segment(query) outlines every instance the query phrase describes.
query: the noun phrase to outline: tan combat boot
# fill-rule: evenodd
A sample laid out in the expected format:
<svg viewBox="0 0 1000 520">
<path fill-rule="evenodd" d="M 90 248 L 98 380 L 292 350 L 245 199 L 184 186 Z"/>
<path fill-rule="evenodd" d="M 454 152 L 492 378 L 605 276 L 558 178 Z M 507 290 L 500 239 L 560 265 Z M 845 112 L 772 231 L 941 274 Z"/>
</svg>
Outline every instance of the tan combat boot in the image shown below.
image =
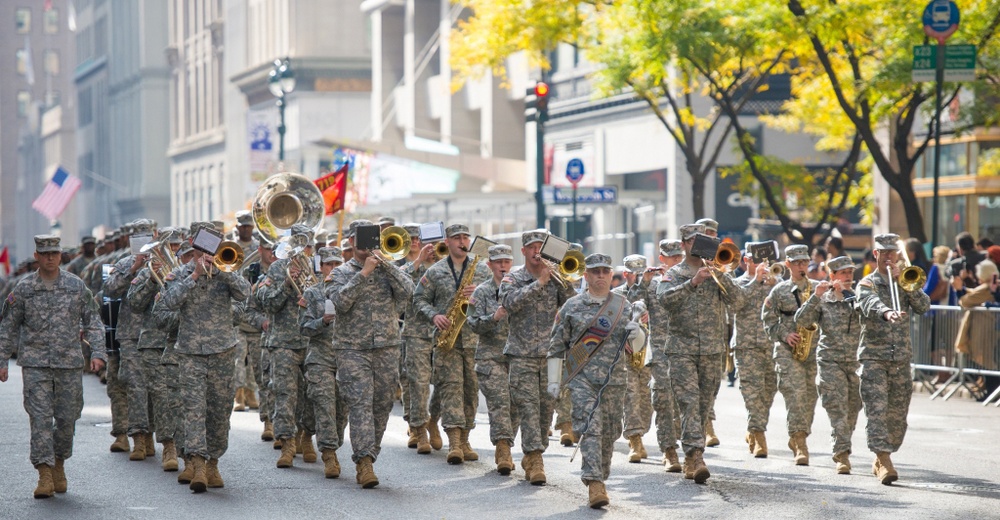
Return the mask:
<svg viewBox="0 0 1000 520">
<path fill-rule="evenodd" d="M 504 476 L 509 475 L 514 468 L 514 465 L 511 454 L 511 444 L 509 440 L 502 439 L 497 442 L 495 450 L 495 462 L 497 465 L 497 472 Z"/>
<path fill-rule="evenodd" d="M 370 489 L 378 486 L 379 481 L 373 470 L 373 462 L 371 457 L 366 456 L 360 459 L 357 464 L 357 474 L 356 479 L 363 489 Z"/>
<path fill-rule="evenodd" d="M 705 482 L 710 477 L 710 473 L 703 459 L 703 451 L 699 449 L 693 450 L 692 471 L 692 478 L 696 483 L 701 484 Z"/>
<path fill-rule="evenodd" d="M 255 393 L 252 389 L 248 387 L 244 387 L 244 399 L 246 408 L 253 410 L 259 409 L 259 403 Z"/>
<path fill-rule="evenodd" d="M 265 419 L 264 424 L 264 428 L 261 435 L 261 441 L 274 441 L 273 427 L 273 423 L 269 420 Z"/>
<path fill-rule="evenodd" d="M 806 436 L 805 432 L 798 431 L 793 433 L 788 442 L 788 447 L 793 451 L 794 460 L 796 465 L 805 466 L 809 465 L 809 455 L 805 440 Z"/>
<path fill-rule="evenodd" d="M 449 441 L 449 450 L 447 454 L 447 462 L 450 464 L 460 464 L 464 462 L 464 454 L 461 445 L 461 434 L 462 432 L 460 428 L 446 428 L 445 432 Z"/>
<path fill-rule="evenodd" d="M 117 435 L 115 440 L 110 447 L 110 452 L 130 452 L 130 447 L 128 437 L 129 436 L 122 434 Z"/>
<path fill-rule="evenodd" d="M 460 437 L 461 443 L 460 447 L 463 453 L 464 461 L 475 461 L 479 460 L 479 454 L 473 450 L 469 441 L 470 430 L 462 428 Z"/>
<path fill-rule="evenodd" d="M 407 433 L 408 437 L 407 446 L 410 449 L 416 449 L 418 446 L 418 432 L 419 428 L 407 427 Z"/>
<path fill-rule="evenodd" d="M 764 431 L 754 431 L 753 434 L 755 443 L 755 447 L 753 454 L 755 458 L 766 458 L 768 454 L 767 442 Z"/>
<path fill-rule="evenodd" d="M 242 387 L 237 389 L 235 394 L 233 411 L 243 411 L 246 409 L 244 395 L 244 391 Z"/>
<path fill-rule="evenodd" d="M 415 431 L 417 438 L 417 454 L 430 454 L 432 449 L 428 437 L 428 433 L 425 425 L 415 427 L 411 427 L 411 432 Z"/>
<path fill-rule="evenodd" d="M 426 428 L 428 432 L 429 440 L 431 447 L 435 450 L 442 450 L 443 444 L 441 434 L 438 425 L 438 417 L 434 416 L 431 416 L 426 424 Z"/>
<path fill-rule="evenodd" d="M 533 460 L 532 473 L 529 479 L 530 484 L 538 486 L 546 484 L 546 476 L 544 470 L 544 464 L 542 456 L 542 451 L 533 451 Z"/>
<path fill-rule="evenodd" d="M 882 484 L 889 485 L 898 479 L 898 474 L 894 467 L 890 457 L 890 453 L 886 452 L 878 452 L 876 455 L 876 475 Z"/>
<path fill-rule="evenodd" d="M 836 470 L 838 474 L 850 474 L 851 470 L 851 466 L 849 460 L 850 451 L 843 451 L 833 455 L 833 460 L 836 464 Z"/>
<path fill-rule="evenodd" d="M 145 452 L 147 457 L 151 457 L 155 456 L 155 447 L 154 434 L 151 432 L 145 434 Z"/>
<path fill-rule="evenodd" d="M 335 450 L 329 449 L 322 449 L 322 459 L 324 463 L 324 477 L 330 479 L 335 479 L 339 477 L 341 472 L 341 469 Z"/>
<path fill-rule="evenodd" d="M 312 442 L 312 436 L 305 432 L 304 431 L 300 440 L 300 444 L 302 448 L 303 461 L 307 463 L 315 463 L 317 460 L 317 453 Z"/>
<path fill-rule="evenodd" d="M 708 420 L 705 425 L 704 432 L 705 430 L 706 444 L 707 447 L 714 447 L 720 445 L 720 441 L 716 435 L 714 429 L 713 420 Z"/>
<path fill-rule="evenodd" d="M 56 458 L 55 460 L 55 464 L 52 469 L 53 490 L 57 493 L 67 493 L 68 483 L 65 475 L 64 466 L 64 459 Z"/>
<path fill-rule="evenodd" d="M 133 441 L 133 447 L 128 460 L 135 461 L 143 461 L 146 457 L 146 450 L 145 445 L 146 439 L 145 434 L 141 434 L 132 435 Z"/>
<path fill-rule="evenodd" d="M 184 458 L 184 469 L 178 474 L 177 478 L 178 484 L 186 484 L 190 483 L 194 475 L 194 465 L 190 456 Z"/>
<path fill-rule="evenodd" d="M 293 460 L 295 456 L 295 441 L 292 439 L 284 439 L 280 441 L 281 443 L 281 453 L 276 463 L 276 468 L 288 468 L 293 466 Z"/>
<path fill-rule="evenodd" d="M 33 493 L 33 497 L 37 499 L 53 497 L 55 493 L 51 467 L 45 464 L 40 464 L 36 466 L 39 475 L 37 485 Z"/>
<path fill-rule="evenodd" d="M 574 445 L 575 441 L 571 422 L 565 422 L 557 425 L 557 429 L 560 430 L 560 443 L 564 446 L 569 447 Z"/>
<path fill-rule="evenodd" d="M 628 461 L 631 463 L 637 463 L 641 462 L 643 457 L 641 453 L 643 450 L 641 436 L 637 434 L 628 438 L 630 450 L 628 456 Z"/>
<path fill-rule="evenodd" d="M 609 500 L 604 483 L 599 481 L 587 481 L 589 499 L 588 502 L 589 507 L 593 509 L 599 509 L 609 505 Z"/>
<path fill-rule="evenodd" d="M 678 458 L 676 448 L 671 447 L 664 452 L 663 463 L 667 472 L 673 473 L 680 472 L 682 468 Z"/>
<path fill-rule="evenodd" d="M 162 463 L 161 466 L 164 472 L 178 471 L 178 463 L 175 444 L 173 440 L 168 440 L 163 443 Z"/>
<path fill-rule="evenodd" d="M 218 459 L 212 459 L 206 463 L 206 479 L 208 488 L 224 488 L 224 482 L 218 468 Z"/>
<path fill-rule="evenodd" d="M 683 471 L 685 479 L 694 480 L 694 457 L 693 453 L 686 453 L 685 458 L 683 462 Z"/>
<path fill-rule="evenodd" d="M 294 439 L 295 441 L 296 450 L 295 451 L 296 455 L 303 455 L 303 449 L 304 444 L 303 439 L 305 435 L 304 431 L 300 430 L 296 432 Z"/>
<path fill-rule="evenodd" d="M 196 493 L 201 493 L 206 491 L 208 483 L 206 467 L 206 461 L 203 456 L 193 455 L 190 461 L 193 468 L 193 475 L 189 484 L 189 488 Z"/>
</svg>

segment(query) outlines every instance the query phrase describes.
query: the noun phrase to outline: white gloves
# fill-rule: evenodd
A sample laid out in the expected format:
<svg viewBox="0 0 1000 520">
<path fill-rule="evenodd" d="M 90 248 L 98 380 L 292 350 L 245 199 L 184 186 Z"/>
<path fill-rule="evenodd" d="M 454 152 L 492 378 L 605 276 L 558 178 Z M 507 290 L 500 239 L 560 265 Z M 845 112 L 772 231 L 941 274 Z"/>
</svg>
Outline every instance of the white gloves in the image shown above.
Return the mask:
<svg viewBox="0 0 1000 520">
<path fill-rule="evenodd" d="M 547 370 L 548 380 L 547 391 L 554 399 L 558 399 L 561 387 L 563 371 L 563 365 L 564 361 L 562 358 L 552 357 L 547 359 Z"/>
<path fill-rule="evenodd" d="M 625 327 L 625 330 L 628 331 L 628 340 L 632 346 L 633 350 L 638 350 L 642 349 L 646 342 L 646 333 L 638 323 L 634 321 L 630 321 Z"/>
</svg>

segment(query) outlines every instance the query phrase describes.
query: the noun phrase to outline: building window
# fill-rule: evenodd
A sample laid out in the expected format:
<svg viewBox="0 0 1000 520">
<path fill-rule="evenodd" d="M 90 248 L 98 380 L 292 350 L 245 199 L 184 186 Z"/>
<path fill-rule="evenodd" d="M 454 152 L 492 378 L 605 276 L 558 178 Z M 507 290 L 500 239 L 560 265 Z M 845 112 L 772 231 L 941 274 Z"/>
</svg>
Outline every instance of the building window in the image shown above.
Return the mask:
<svg viewBox="0 0 1000 520">
<path fill-rule="evenodd" d="M 79 125 L 81 127 L 88 125 L 92 122 L 93 111 L 92 104 L 92 87 L 86 87 L 78 91 L 78 101 L 77 105 Z"/>
<path fill-rule="evenodd" d="M 30 92 L 22 90 L 18 92 L 17 96 L 18 110 L 18 117 L 25 117 L 31 100 L 31 96 Z"/>
<path fill-rule="evenodd" d="M 58 51 L 54 50 L 44 50 L 44 64 L 46 73 L 50 76 L 57 76 L 60 72 L 60 59 Z"/>
<path fill-rule="evenodd" d="M 51 8 L 44 12 L 44 32 L 47 34 L 54 34 L 58 32 L 59 24 L 59 9 Z"/>
<path fill-rule="evenodd" d="M 938 242 L 944 244 L 952 244 L 956 235 L 963 231 L 975 232 L 967 228 L 968 224 L 968 197 L 964 195 L 957 195 L 953 196 L 939 196 L 938 233 Z M 932 198 L 922 198 L 922 211 L 924 219 L 925 231 L 930 235 L 933 221 L 932 208 L 933 204 Z M 981 225 L 987 224 L 981 220 Z"/>
<path fill-rule="evenodd" d="M 974 236 L 977 238 L 988 238 L 996 243 L 1000 243 L 1000 196 L 994 195 L 978 196 L 979 222 L 979 232 Z"/>
<path fill-rule="evenodd" d="M 61 104 L 61 95 L 59 91 L 55 90 L 51 90 L 46 92 L 46 107 L 53 107 Z"/>
<path fill-rule="evenodd" d="M 28 62 L 29 59 L 27 50 L 23 49 L 18 49 L 15 54 L 16 58 L 16 70 L 18 74 L 23 76 L 27 74 Z"/>
<path fill-rule="evenodd" d="M 30 32 L 31 20 L 31 12 L 30 8 L 18 8 L 15 13 L 15 25 L 16 29 L 19 34 L 25 34 Z"/>
</svg>

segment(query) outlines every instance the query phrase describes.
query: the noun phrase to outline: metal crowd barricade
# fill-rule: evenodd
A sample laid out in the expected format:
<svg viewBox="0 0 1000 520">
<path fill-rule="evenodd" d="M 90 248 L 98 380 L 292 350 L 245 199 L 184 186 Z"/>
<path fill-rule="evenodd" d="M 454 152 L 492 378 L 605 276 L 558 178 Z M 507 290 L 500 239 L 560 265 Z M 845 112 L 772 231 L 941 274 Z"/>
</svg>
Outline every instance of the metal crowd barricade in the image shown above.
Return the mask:
<svg viewBox="0 0 1000 520">
<path fill-rule="evenodd" d="M 941 397 L 947 400 L 963 387 L 972 395 L 979 393 L 969 385 L 974 385 L 976 376 L 1000 376 L 1000 309 L 980 307 L 972 308 L 971 320 L 981 323 L 978 330 L 984 334 L 977 343 L 970 342 L 967 353 L 958 353 L 955 347 L 961 323 L 967 310 L 957 306 L 942 306 L 934 305 L 927 314 L 911 318 L 911 336 L 913 347 L 913 359 L 911 365 L 915 381 L 931 394 L 930 399 Z M 1000 387 L 984 399 L 984 407 L 1000 395 Z M 951 374 L 944 382 L 937 382 L 940 373 Z M 988 320 L 984 326 L 982 320 Z M 1000 399 L 996 406 L 1000 407 Z"/>
</svg>

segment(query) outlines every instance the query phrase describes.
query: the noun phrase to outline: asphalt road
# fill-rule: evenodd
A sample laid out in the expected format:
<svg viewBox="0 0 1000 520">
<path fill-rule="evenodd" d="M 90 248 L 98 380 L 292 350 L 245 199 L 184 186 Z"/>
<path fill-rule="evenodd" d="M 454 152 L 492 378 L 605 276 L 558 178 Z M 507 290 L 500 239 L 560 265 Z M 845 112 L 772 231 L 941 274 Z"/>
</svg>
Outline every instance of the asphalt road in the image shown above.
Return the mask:
<svg viewBox="0 0 1000 520">
<path fill-rule="evenodd" d="M 338 480 L 323 479 L 322 463 L 305 464 L 298 457 L 292 469 L 275 469 L 278 452 L 258 439 L 261 428 L 256 412 L 234 412 L 229 451 L 219 465 L 227 487 L 195 496 L 176 481 L 176 474 L 160 471 L 158 446 L 156 459 L 130 463 L 126 454 L 110 454 L 110 410 L 104 388 L 93 376 L 85 377 L 85 407 L 77 428 L 75 454 L 66 464 L 69 492 L 44 501 L 31 498 L 37 474 L 28 461 L 29 425 L 22 404 L 20 370 L 12 365 L 10 382 L 0 385 L 0 492 L 0 519 L 161 519 L 452 518 L 677 518 L 802 519 L 825 518 L 1000 518 L 1000 473 L 997 434 L 1000 430 L 1000 409 L 962 400 L 928 401 L 926 394 L 915 394 L 909 417 L 910 427 L 902 450 L 893 457 L 901 479 L 892 486 L 881 486 L 870 473 L 872 456 L 865 446 L 863 415 L 854 438 L 854 475 L 836 475 L 830 457 L 829 422 L 822 408 L 817 409 L 813 435 L 809 439 L 811 467 L 794 467 L 784 431 L 784 404 L 779 395 L 772 412 L 768 459 L 752 459 L 742 439 L 746 421 L 739 390 L 723 386 L 718 397 L 716 429 L 723 445 L 706 450 L 705 460 L 713 475 L 705 486 L 662 471 L 653 431 L 645 436 L 651 458 L 638 465 L 626 462 L 627 442 L 619 440 L 608 486 L 611 504 L 604 512 L 586 508 L 586 489 L 579 480 L 579 459 L 570 464 L 571 449 L 552 442 L 545 456 L 548 486 L 529 486 L 520 467 L 507 478 L 495 473 L 484 405 L 471 439 L 482 460 L 455 467 L 445 463 L 445 450 L 422 456 L 406 448 L 405 428 L 398 403 L 389 425 L 380 459 L 374 466 L 382 484 L 372 491 L 357 487 L 348 444 L 339 450 L 344 475 Z M 515 445 L 515 461 L 521 458 Z"/>
</svg>

